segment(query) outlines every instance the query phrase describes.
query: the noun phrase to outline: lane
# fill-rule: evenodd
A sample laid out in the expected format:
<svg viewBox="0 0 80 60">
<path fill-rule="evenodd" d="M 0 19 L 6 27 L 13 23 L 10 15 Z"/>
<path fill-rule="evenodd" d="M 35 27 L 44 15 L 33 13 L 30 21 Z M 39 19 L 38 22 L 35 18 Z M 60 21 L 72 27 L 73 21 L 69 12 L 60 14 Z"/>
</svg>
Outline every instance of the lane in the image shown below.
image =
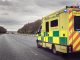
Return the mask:
<svg viewBox="0 0 80 60">
<path fill-rule="evenodd" d="M 75 57 L 76 56 L 72 57 L 74 56 L 64 57 L 63 57 L 59 55 L 55 55 L 50 52 L 47 50 L 42 49 L 38 49 L 36 46 L 36 37 L 32 36 L 27 36 L 29 35 L 25 36 L 27 35 L 22 35 L 8 34 L 3 34 L 5 35 L 0 35 L 0 60 L 77 60 L 75 59 L 79 60 L 80 60 L 80 59 L 79 55 Z"/>
<path fill-rule="evenodd" d="M 13 53 L 12 50 L 6 40 L 4 36 L 2 34 L 0 37 L 0 60 L 9 60 L 7 59 L 16 60 L 14 59 L 15 57 Z"/>
<path fill-rule="evenodd" d="M 18 51 L 21 50 L 22 52 L 26 52 L 27 54 L 25 54 L 23 53 L 23 54 L 19 52 L 21 54 L 24 56 L 25 55 L 27 57 L 27 55 L 29 55 L 29 57 L 28 58 L 30 58 L 30 60 L 35 59 L 35 60 L 53 60 L 54 57 L 54 60 L 58 60 L 61 59 L 62 60 L 62 58 L 59 57 L 57 58 L 57 56 L 53 56 L 54 55 L 48 52 L 46 53 L 46 51 L 36 48 L 36 38 L 31 36 L 22 36 L 22 35 L 16 35 L 15 37 L 14 35 L 11 35 L 8 37 L 9 39 L 13 39 L 11 41 L 8 42 L 12 44 L 12 42 L 15 42 L 16 44 L 21 44 L 16 46 L 18 46 L 18 48 L 21 48 L 21 49 L 17 49 L 16 51 L 18 50 Z M 21 45 L 22 47 L 19 47 Z M 14 44 L 12 46 L 14 46 Z M 51 56 L 50 58 L 49 56 Z M 24 47 L 22 48 L 22 47 Z M 48 55 L 46 56 L 46 55 Z M 21 37 L 21 38 L 20 37 Z M 16 48 L 15 48 L 16 49 Z M 25 49 L 25 50 L 24 50 Z M 30 58 L 31 57 L 31 58 Z"/>
</svg>

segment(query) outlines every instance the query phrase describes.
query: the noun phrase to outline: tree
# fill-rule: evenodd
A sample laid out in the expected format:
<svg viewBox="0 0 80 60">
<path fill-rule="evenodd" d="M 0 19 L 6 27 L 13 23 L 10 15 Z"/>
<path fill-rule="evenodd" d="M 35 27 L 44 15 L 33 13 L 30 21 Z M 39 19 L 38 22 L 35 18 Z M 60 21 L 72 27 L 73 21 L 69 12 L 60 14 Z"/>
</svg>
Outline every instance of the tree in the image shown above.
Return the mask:
<svg viewBox="0 0 80 60">
<path fill-rule="evenodd" d="M 18 33 L 28 34 L 32 34 L 36 33 L 41 24 L 41 20 L 37 20 L 37 21 L 31 23 L 25 24 L 22 28 L 18 30 Z"/>
<path fill-rule="evenodd" d="M 0 26 L 0 33 L 6 33 L 7 31 L 4 27 Z"/>
</svg>

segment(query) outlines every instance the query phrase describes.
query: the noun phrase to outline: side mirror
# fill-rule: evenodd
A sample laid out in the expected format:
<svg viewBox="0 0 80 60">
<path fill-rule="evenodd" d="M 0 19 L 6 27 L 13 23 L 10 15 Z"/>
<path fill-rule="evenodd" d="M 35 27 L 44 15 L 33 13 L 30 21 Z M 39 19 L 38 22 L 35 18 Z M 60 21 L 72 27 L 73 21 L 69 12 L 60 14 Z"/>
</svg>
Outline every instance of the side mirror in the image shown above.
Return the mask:
<svg viewBox="0 0 80 60">
<path fill-rule="evenodd" d="M 40 34 L 38 33 L 42 33 L 41 32 L 40 28 L 37 33 Z"/>
<path fill-rule="evenodd" d="M 42 26 L 38 29 L 37 34 L 39 34 L 41 33 Z"/>
<path fill-rule="evenodd" d="M 41 31 L 36 32 L 39 34 L 40 32 Z"/>
</svg>

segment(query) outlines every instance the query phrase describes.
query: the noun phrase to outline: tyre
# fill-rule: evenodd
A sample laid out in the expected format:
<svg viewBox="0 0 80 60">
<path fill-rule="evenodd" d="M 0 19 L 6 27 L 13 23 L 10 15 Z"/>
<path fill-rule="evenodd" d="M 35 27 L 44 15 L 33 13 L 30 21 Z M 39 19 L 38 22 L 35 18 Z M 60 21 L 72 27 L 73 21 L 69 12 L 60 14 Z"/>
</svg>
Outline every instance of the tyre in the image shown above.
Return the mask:
<svg viewBox="0 0 80 60">
<path fill-rule="evenodd" d="M 52 53 L 55 54 L 57 53 L 55 46 L 52 46 Z"/>
<path fill-rule="evenodd" d="M 37 41 L 37 48 L 41 48 L 41 47 L 38 40 Z"/>
</svg>

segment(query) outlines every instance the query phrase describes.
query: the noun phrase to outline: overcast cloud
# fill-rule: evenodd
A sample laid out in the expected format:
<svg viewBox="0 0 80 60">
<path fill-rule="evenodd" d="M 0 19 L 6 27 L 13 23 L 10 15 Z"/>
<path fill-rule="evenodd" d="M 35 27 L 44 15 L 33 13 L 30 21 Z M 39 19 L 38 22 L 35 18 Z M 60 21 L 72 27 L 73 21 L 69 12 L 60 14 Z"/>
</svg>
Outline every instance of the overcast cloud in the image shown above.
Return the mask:
<svg viewBox="0 0 80 60">
<path fill-rule="evenodd" d="M 38 19 L 39 19 L 43 18 L 41 17 L 44 16 L 50 13 L 62 8 L 66 6 L 67 5 L 71 5 L 75 3 L 75 4 L 79 4 L 80 0 L 0 0 L 0 26 L 3 26 L 9 30 L 17 30 L 23 26 L 24 24 L 32 22 Z"/>
</svg>

